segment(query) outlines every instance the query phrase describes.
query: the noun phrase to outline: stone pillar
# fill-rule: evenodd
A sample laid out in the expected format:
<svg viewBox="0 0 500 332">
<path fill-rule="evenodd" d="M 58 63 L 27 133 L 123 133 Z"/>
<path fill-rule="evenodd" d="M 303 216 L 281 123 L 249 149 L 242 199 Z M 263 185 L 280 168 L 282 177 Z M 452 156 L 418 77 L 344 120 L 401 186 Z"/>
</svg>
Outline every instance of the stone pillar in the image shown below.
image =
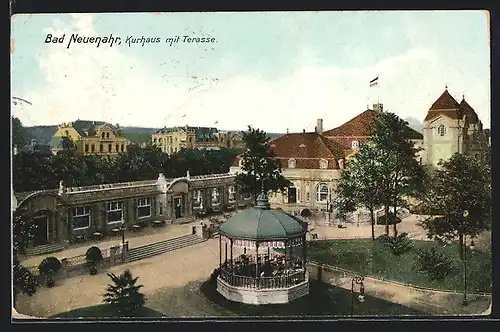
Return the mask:
<svg viewBox="0 0 500 332">
<path fill-rule="evenodd" d="M 68 262 L 67 258 L 62 258 L 61 261 L 61 270 L 60 268 L 61 274 L 65 277 L 69 276 L 68 275 L 67 268 Z"/>
<path fill-rule="evenodd" d="M 110 265 L 112 266 L 116 265 L 117 251 L 118 253 L 119 246 L 117 245 L 118 246 L 113 246 L 109 248 L 110 256 Z"/>
</svg>

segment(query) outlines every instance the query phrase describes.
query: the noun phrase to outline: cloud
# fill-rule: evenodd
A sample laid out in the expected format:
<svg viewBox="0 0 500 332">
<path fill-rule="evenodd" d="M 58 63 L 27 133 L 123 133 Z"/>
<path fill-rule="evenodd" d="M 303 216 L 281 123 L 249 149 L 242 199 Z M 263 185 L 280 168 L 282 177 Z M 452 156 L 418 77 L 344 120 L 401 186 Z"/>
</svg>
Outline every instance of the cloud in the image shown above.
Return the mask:
<svg viewBox="0 0 500 332">
<path fill-rule="evenodd" d="M 478 79 L 456 70 L 449 69 L 433 50 L 424 48 L 415 48 L 397 56 L 385 59 L 370 67 L 342 67 L 319 65 L 312 50 L 304 49 L 295 63 L 295 69 L 277 79 L 267 80 L 256 73 L 228 72 L 226 77 L 213 78 L 199 77 L 197 72 L 193 71 L 182 76 L 157 73 L 154 66 L 127 52 L 125 48 L 94 47 L 74 44 L 68 49 L 59 45 L 51 45 L 37 57 L 40 70 L 46 81 L 44 85 L 27 93 L 33 106 L 15 111 L 25 125 L 54 124 L 80 119 L 99 120 L 126 125 L 153 127 L 180 125 L 212 126 L 218 120 L 218 128 L 243 129 L 249 124 L 270 132 L 313 130 L 317 118 L 323 118 L 326 130 L 337 126 L 365 110 L 367 105 L 377 102 L 377 94 L 385 109 L 395 112 L 403 118 L 410 116 L 423 120 L 429 107 L 444 89 L 445 82 L 460 82 L 461 87 L 450 86 L 450 92 L 460 95 L 463 88 L 467 90 L 473 107 L 484 112 L 479 114 L 485 123 L 489 121 L 489 95 L 483 92 L 488 90 Z M 56 22 L 53 27 L 43 32 L 58 35 L 76 33 L 89 36 L 96 35 L 93 15 L 77 14 L 71 25 Z M 370 88 L 368 83 L 376 74 L 380 74 L 380 88 Z M 227 72 L 221 60 L 219 72 Z"/>
</svg>

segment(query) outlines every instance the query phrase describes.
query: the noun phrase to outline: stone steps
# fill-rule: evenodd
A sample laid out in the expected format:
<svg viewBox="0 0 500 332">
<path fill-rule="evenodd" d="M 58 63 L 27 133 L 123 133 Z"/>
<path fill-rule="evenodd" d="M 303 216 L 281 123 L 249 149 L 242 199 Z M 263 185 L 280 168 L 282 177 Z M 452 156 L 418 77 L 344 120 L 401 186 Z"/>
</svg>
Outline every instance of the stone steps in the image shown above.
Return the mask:
<svg viewBox="0 0 500 332">
<path fill-rule="evenodd" d="M 61 244 L 48 244 L 46 245 L 42 245 L 30 248 L 27 248 L 26 251 L 25 255 L 28 256 L 33 256 L 46 254 L 61 251 L 65 249 L 65 246 Z"/>
<path fill-rule="evenodd" d="M 130 249 L 127 254 L 126 261 L 130 262 L 151 257 L 182 248 L 200 243 L 205 240 L 196 235 L 185 235 L 178 237 L 174 238 L 163 241 L 150 244 Z"/>
</svg>

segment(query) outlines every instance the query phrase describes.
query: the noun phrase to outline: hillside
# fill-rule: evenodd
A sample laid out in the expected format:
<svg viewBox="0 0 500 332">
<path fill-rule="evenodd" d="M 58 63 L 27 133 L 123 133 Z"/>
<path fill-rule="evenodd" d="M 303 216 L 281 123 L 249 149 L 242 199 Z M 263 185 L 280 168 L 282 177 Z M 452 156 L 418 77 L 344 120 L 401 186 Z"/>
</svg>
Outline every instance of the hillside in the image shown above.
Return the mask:
<svg viewBox="0 0 500 332">
<path fill-rule="evenodd" d="M 411 117 L 408 117 L 403 120 L 407 121 L 410 127 L 420 133 L 424 133 L 423 132 L 424 125 L 423 122 L 415 118 Z"/>
<path fill-rule="evenodd" d="M 58 126 L 56 125 L 47 125 L 43 126 L 39 126 L 25 127 L 25 143 L 28 144 L 30 143 L 32 139 L 36 139 L 37 144 L 48 144 L 54 134 L 57 130 Z M 129 126 L 125 126 L 120 128 L 123 132 L 125 137 L 133 143 L 140 144 L 151 140 L 151 135 L 160 128 L 152 128 Z M 271 140 L 275 139 L 285 134 L 281 133 L 267 133 Z"/>
</svg>

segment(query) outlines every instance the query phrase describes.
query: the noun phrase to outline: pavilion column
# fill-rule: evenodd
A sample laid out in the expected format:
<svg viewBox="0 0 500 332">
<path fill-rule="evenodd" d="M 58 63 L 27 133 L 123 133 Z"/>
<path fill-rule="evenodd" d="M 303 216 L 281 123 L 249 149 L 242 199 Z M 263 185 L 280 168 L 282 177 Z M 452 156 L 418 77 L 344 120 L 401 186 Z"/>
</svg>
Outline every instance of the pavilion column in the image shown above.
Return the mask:
<svg viewBox="0 0 500 332">
<path fill-rule="evenodd" d="M 225 265 L 227 262 L 227 242 L 225 242 Z"/>
<path fill-rule="evenodd" d="M 307 256 L 306 251 L 307 253 L 307 248 L 306 235 L 304 234 L 303 238 L 302 236 L 302 241 L 303 259 L 303 264 L 305 268 Z"/>
<path fill-rule="evenodd" d="M 223 236 L 219 235 L 219 268 L 223 267 L 222 266 L 222 239 L 221 241 L 222 237 Z"/>
<path fill-rule="evenodd" d="M 256 278 L 260 277 L 259 276 L 259 272 L 258 261 L 259 253 L 258 251 L 259 247 L 258 242 L 256 242 Z"/>
<path fill-rule="evenodd" d="M 230 252 L 231 268 L 231 274 L 234 274 L 233 267 L 233 241 L 234 240 L 230 239 Z"/>
</svg>

